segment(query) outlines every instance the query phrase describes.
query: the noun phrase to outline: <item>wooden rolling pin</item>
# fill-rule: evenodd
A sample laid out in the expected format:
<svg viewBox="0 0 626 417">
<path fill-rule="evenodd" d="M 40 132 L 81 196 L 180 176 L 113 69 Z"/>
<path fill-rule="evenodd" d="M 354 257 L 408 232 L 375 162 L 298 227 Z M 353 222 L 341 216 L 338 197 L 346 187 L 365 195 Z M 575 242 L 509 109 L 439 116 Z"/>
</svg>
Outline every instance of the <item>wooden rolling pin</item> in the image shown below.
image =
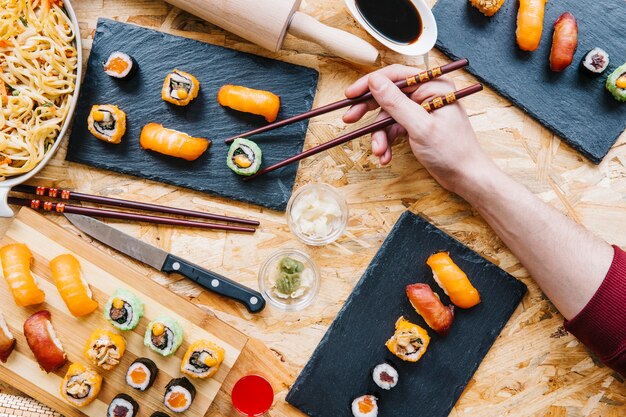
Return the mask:
<svg viewBox="0 0 626 417">
<path fill-rule="evenodd" d="M 301 0 L 165 0 L 173 5 L 210 22 L 254 43 L 275 52 L 281 49 L 286 32 L 305 40 L 315 42 L 330 52 L 349 61 L 364 64 L 374 64 L 378 57 L 378 50 L 364 40 L 349 33 L 323 24 L 307 14 L 297 11 L 300 5 Z"/>
</svg>

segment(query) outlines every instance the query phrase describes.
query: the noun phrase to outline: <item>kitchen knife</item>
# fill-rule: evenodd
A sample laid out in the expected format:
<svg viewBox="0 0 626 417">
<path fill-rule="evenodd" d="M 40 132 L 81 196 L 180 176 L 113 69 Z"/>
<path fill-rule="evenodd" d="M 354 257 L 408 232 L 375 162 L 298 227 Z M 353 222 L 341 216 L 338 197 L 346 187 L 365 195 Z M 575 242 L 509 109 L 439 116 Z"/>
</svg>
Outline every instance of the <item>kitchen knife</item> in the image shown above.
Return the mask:
<svg viewBox="0 0 626 417">
<path fill-rule="evenodd" d="M 99 241 L 121 252 L 162 272 L 168 273 L 178 273 L 190 279 L 211 292 L 230 298 L 245 305 L 249 312 L 254 313 L 260 312 L 265 306 L 265 301 L 260 293 L 220 275 L 210 271 L 124 233 L 100 221 L 87 216 L 67 213 L 63 214 L 75 227 Z"/>
</svg>

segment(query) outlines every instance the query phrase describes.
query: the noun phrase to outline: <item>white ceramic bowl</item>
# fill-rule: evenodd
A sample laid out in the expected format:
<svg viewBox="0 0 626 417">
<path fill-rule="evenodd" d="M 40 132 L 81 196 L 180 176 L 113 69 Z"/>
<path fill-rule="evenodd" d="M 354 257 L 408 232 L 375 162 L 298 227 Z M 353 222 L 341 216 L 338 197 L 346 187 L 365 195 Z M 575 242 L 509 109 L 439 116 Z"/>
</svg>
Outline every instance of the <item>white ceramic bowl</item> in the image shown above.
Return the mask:
<svg viewBox="0 0 626 417">
<path fill-rule="evenodd" d="M 381 43 L 390 49 L 401 54 L 409 56 L 419 56 L 427 53 L 434 47 L 437 37 L 437 25 L 434 17 L 430 9 L 424 0 L 410 0 L 416 8 L 421 18 L 423 27 L 422 32 L 418 39 L 414 42 L 409 44 L 400 44 L 392 42 L 379 34 L 362 16 L 356 5 L 356 0 L 344 0 L 347 7 L 352 15 L 367 32 Z"/>
<path fill-rule="evenodd" d="M 67 116 L 62 126 L 57 138 L 42 160 L 30 171 L 17 176 L 9 177 L 4 181 L 0 182 L 0 217 L 12 217 L 14 214 L 7 202 L 8 194 L 11 188 L 28 180 L 37 174 L 49 161 L 54 155 L 67 131 L 68 127 L 71 122 L 77 103 L 80 90 L 80 85 L 82 78 L 82 47 L 79 26 L 76 16 L 69 0 L 64 0 L 64 7 L 71 21 L 75 36 L 75 43 L 78 59 L 76 84 L 72 99 Z"/>
</svg>

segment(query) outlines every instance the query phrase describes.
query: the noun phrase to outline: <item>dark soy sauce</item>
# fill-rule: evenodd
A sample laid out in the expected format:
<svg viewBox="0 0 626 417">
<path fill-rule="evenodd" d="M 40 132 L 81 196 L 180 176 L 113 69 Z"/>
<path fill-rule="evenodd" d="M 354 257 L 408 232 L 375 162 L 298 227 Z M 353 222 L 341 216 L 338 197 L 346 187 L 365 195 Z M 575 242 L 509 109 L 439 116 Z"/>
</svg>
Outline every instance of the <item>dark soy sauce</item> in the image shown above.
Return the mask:
<svg viewBox="0 0 626 417">
<path fill-rule="evenodd" d="M 421 18 L 414 4 L 409 0 L 355 0 L 356 6 L 362 16 L 373 29 L 383 37 L 392 42 L 399 44 L 410 44 L 417 40 L 421 34 L 422 30 L 422 23 Z"/>
</svg>

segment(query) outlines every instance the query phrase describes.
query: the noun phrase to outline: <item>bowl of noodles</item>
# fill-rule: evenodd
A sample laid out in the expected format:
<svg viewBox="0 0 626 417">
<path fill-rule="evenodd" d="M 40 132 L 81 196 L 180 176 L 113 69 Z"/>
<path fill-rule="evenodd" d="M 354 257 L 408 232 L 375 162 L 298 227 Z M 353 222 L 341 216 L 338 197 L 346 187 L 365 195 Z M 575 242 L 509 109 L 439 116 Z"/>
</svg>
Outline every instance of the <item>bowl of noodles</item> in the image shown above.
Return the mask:
<svg viewBox="0 0 626 417">
<path fill-rule="evenodd" d="M 76 16 L 68 0 L 0 0 L 0 217 L 10 217 L 14 214 L 7 203 L 8 193 L 12 187 L 26 181 L 38 173 L 52 157 L 66 133 L 76 106 L 82 73 L 82 58 L 80 34 Z"/>
</svg>

